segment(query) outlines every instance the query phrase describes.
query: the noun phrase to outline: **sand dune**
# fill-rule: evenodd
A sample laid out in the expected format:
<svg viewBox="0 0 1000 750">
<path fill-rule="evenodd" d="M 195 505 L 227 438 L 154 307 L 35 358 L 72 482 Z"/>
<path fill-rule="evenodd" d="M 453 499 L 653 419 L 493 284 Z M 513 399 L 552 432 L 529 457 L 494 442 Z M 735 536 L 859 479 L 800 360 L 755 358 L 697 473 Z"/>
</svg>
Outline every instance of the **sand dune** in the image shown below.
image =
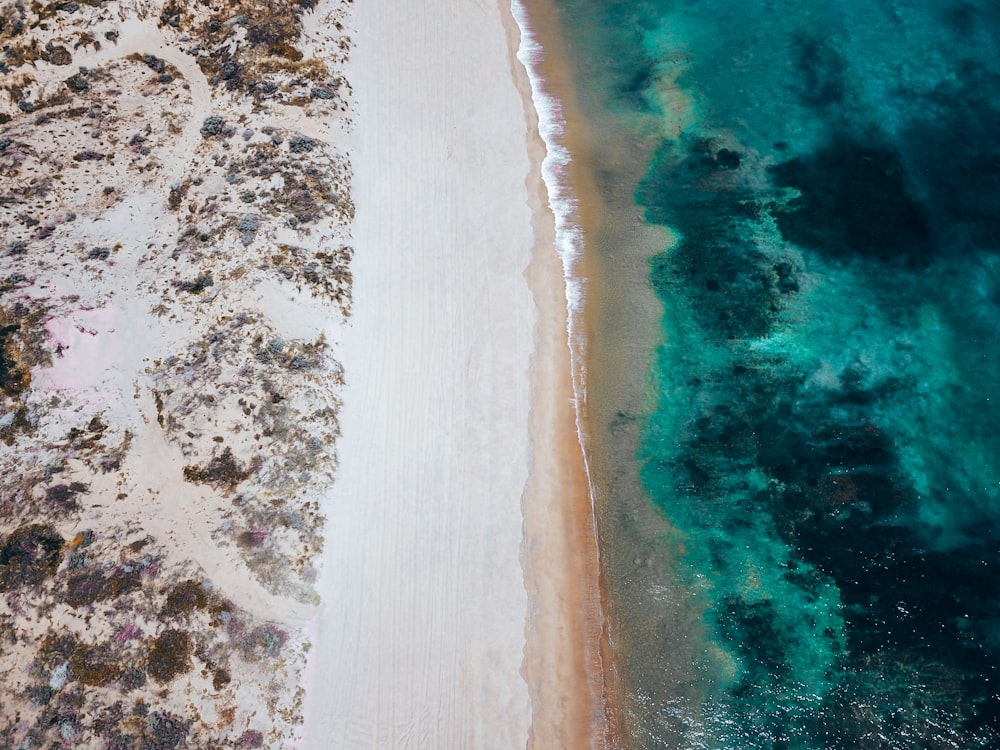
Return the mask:
<svg viewBox="0 0 1000 750">
<path fill-rule="evenodd" d="M 347 136 L 349 87 L 337 71 L 349 46 L 344 3 L 323 1 L 308 13 L 299 4 L 243 2 L 181 5 L 144 0 L 93 4 L 5 5 L 0 31 L 5 53 L 0 74 L 0 311 L 0 627 L 5 645 L 0 658 L 0 727 L 10 746 L 286 746 L 299 733 L 306 626 L 317 614 L 313 563 L 321 547 L 318 496 L 333 478 L 342 376 L 335 350 L 350 307 L 350 162 L 334 141 Z"/>
</svg>

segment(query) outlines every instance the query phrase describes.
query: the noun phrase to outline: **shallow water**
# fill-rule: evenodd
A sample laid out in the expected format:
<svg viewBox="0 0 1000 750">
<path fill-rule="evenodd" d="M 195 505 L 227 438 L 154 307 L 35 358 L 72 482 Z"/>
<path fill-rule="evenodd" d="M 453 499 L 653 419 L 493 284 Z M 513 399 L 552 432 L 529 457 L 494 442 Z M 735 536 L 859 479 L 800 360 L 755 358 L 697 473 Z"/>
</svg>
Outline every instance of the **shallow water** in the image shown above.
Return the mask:
<svg viewBox="0 0 1000 750">
<path fill-rule="evenodd" d="M 648 280 L 663 306 L 661 344 L 653 355 L 650 402 L 629 467 L 663 524 L 654 534 L 671 566 L 624 572 L 606 574 L 612 602 L 639 574 L 667 606 L 688 611 L 691 627 L 648 627 L 656 613 L 628 610 L 638 599 L 619 597 L 630 747 L 751 748 L 1000 748 L 1000 429 L 1000 88 L 1000 7 L 984 2 L 853 0 L 824 5 L 786 0 L 613 2 L 609 0 L 560 0 L 566 36 L 574 53 L 586 111 L 646 145 L 633 200 L 647 223 L 669 227 L 679 240 L 650 257 Z M 693 658 L 693 681 L 664 691 L 679 658 Z M 636 183 L 605 161 L 599 181 L 609 191 Z"/>
</svg>

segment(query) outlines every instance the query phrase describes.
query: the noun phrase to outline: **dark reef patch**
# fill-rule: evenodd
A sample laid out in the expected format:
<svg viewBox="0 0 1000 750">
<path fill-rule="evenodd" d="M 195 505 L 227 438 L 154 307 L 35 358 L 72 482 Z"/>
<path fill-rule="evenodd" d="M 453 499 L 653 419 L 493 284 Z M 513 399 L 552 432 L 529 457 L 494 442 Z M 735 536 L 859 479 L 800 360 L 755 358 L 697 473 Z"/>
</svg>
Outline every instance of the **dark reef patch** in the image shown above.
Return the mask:
<svg viewBox="0 0 1000 750">
<path fill-rule="evenodd" d="M 795 189 L 800 194 L 772 210 L 784 240 L 835 258 L 861 257 L 882 262 L 895 262 L 918 267 L 926 266 L 934 258 L 935 242 L 924 209 L 913 194 L 913 187 L 896 148 L 876 144 L 875 139 L 859 139 L 852 135 L 839 134 L 818 151 L 773 166 L 769 171 L 775 186 Z"/>
<path fill-rule="evenodd" d="M 677 144 L 664 142 L 654 157 L 652 166 L 637 188 L 636 201 L 645 208 L 647 221 L 669 226 L 680 233 L 680 241 L 670 250 L 651 259 L 650 281 L 661 298 L 683 289 L 706 333 L 724 339 L 742 339 L 762 336 L 771 328 L 782 294 L 796 290 L 790 263 L 778 266 L 773 255 L 762 251 L 758 244 L 747 238 L 747 228 L 758 215 L 759 209 L 755 196 L 741 184 L 736 174 L 742 162 L 738 152 L 718 146 L 712 138 L 696 140 L 681 159 L 676 156 Z"/>
<path fill-rule="evenodd" d="M 801 36 L 794 41 L 794 56 L 796 64 L 792 67 L 796 75 L 792 85 L 795 94 L 803 104 L 816 108 L 827 108 L 841 103 L 845 97 L 846 85 L 844 78 L 845 62 L 829 40 L 811 37 Z"/>
<path fill-rule="evenodd" d="M 732 596 L 725 599 L 720 614 L 720 631 L 730 642 L 739 643 L 750 667 L 744 678 L 742 687 L 737 689 L 747 691 L 756 686 L 773 682 L 773 677 L 783 671 L 786 667 L 783 642 L 774 611 L 774 604 L 770 599 L 751 603 L 740 597 Z"/>
<path fill-rule="evenodd" d="M 648 64 L 637 69 L 633 75 L 621 83 L 619 91 L 620 102 L 636 111 L 645 112 L 653 111 L 646 97 L 646 93 L 654 81 L 654 76 L 652 66 Z"/>
<path fill-rule="evenodd" d="M 955 254 L 978 250 L 1000 252 L 1000 130 L 996 127 L 1000 119 L 1000 75 L 985 69 L 981 64 L 967 61 L 959 64 L 955 81 L 944 82 L 917 100 L 925 116 L 911 120 L 900 133 L 900 150 L 910 165 L 909 176 L 922 200 L 922 206 L 940 246 Z"/>
</svg>

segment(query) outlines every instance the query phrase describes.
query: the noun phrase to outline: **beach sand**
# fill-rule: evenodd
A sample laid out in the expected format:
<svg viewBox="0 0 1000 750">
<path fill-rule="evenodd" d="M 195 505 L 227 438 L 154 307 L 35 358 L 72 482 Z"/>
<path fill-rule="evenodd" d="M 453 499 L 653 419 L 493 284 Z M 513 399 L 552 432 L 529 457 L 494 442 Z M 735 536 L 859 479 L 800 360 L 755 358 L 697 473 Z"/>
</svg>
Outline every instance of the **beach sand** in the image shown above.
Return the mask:
<svg viewBox="0 0 1000 750">
<path fill-rule="evenodd" d="M 358 126 L 354 147 L 356 205 L 355 311 L 343 345 L 348 385 L 343 415 L 340 473 L 326 504 L 328 523 L 322 578 L 323 606 L 306 685 L 306 747 L 440 748 L 525 747 L 528 736 L 530 701 L 522 670 L 528 602 L 521 565 L 522 498 L 531 460 L 528 426 L 531 394 L 528 376 L 536 314 L 522 271 L 530 263 L 533 239 L 524 181 L 529 171 L 522 104 L 511 80 L 507 45 L 496 6 L 491 3 L 409 5 L 380 0 L 360 4 L 356 10 L 357 46 L 349 74 L 358 96 Z"/>
<path fill-rule="evenodd" d="M 325 602 L 307 678 L 306 746 L 384 747 L 599 748 L 605 743 L 596 540 L 574 406 L 561 264 L 554 248 L 554 227 L 539 169 L 543 153 L 526 73 L 516 58 L 519 32 L 506 4 L 469 3 L 413 10 L 383 1 L 357 8 L 358 47 L 350 76 L 358 93 L 359 127 L 354 155 L 357 206 L 354 315 L 344 348 L 348 372 L 341 473 L 328 501 L 329 523 L 322 581 Z"/>
<path fill-rule="evenodd" d="M 504 1 L 407 8 L 382 0 L 357 7 L 329 0 L 308 13 L 269 2 L 187 8 L 155 2 L 64 10 L 49 28 L 30 15 L 0 101 L 4 174 L 18 195 L 5 195 L 0 327 L 3 331 L 3 503 L 2 628 L 11 647 L 1 661 L 22 718 L 0 714 L 12 737 L 98 743 L 140 738 L 258 747 L 601 748 L 606 738 L 596 540 L 574 405 L 563 279 L 539 166 L 543 153 L 524 69 L 516 59 L 518 30 Z M 51 720 L 62 705 L 84 705 L 72 722 Z"/>
</svg>

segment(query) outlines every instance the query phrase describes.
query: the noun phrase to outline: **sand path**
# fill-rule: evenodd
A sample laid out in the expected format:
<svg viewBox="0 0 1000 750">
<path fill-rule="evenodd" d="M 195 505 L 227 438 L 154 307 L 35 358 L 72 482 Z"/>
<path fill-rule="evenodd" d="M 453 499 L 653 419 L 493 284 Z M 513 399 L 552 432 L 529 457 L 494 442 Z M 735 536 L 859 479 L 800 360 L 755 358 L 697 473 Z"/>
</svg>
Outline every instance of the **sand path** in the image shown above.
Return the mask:
<svg viewBox="0 0 1000 750">
<path fill-rule="evenodd" d="M 326 506 L 329 522 L 323 577 L 324 607 L 308 675 L 305 748 L 518 748 L 527 744 L 530 713 L 528 687 L 521 675 L 527 600 L 519 557 L 522 543 L 521 499 L 530 463 L 528 370 L 536 311 L 522 273 L 529 262 L 533 240 L 524 179 L 528 173 L 523 106 L 510 76 L 510 62 L 497 7 L 491 2 L 403 4 L 389 0 L 370 0 L 357 7 L 357 47 L 351 74 L 359 110 L 355 155 L 357 214 L 353 325 L 343 345 L 349 385 L 344 412 L 340 475 Z"/>
<path fill-rule="evenodd" d="M 48 323 L 50 333 L 65 349 L 50 367 L 37 369 L 33 380 L 41 398 L 64 392 L 113 418 L 112 422 L 132 432 L 132 442 L 121 475 L 96 476 L 83 520 L 126 525 L 135 515 L 135 502 L 143 504 L 145 530 L 168 541 L 179 558 L 193 558 L 224 593 L 257 618 L 301 626 L 315 616 L 316 607 L 268 592 L 230 550 L 220 547 L 212 537 L 229 508 L 230 500 L 195 484 L 179 481 L 183 466 L 191 462 L 178 445 L 170 443 L 155 421 L 156 409 L 152 394 L 155 384 L 146 372 L 156 358 L 176 351 L 188 341 L 192 330 L 148 313 L 159 300 L 156 279 L 143 269 L 141 258 L 147 247 L 170 239 L 172 227 L 164 212 L 161 193 L 150 191 L 128 196 L 93 221 L 77 225 L 77 239 L 108 247 L 127 237 L 116 257 L 117 280 L 100 306 L 78 309 Z M 175 66 L 187 82 L 191 101 L 185 106 L 183 132 L 159 154 L 165 165 L 163 183 L 185 178 L 202 138 L 199 127 L 212 110 L 211 87 L 194 58 L 171 46 L 153 22 L 129 18 L 119 26 L 119 43 L 76 51 L 73 66 L 99 67 L 135 53 L 154 55 Z M 303 306 L 288 290 L 260 289 L 260 309 Z M 88 279 L 70 271 L 67 277 L 50 280 L 49 284 L 66 293 L 79 292 Z M 67 70 L 50 65 L 35 76 L 44 86 L 59 86 Z M 108 503 L 106 499 L 120 494 L 120 500 Z M 197 329 L 205 327 L 199 319 L 192 324 Z M 299 316 L 285 314 L 290 324 Z M 280 119 L 274 120 L 276 127 L 287 125 Z"/>
<path fill-rule="evenodd" d="M 99 410 L 133 435 L 121 474 L 95 475 L 87 499 L 96 505 L 85 505 L 84 524 L 100 519 L 104 525 L 127 524 L 136 516 L 136 503 L 141 504 L 144 528 L 155 537 L 166 539 L 179 558 L 194 559 L 229 598 L 262 620 L 277 620 L 289 625 L 301 625 L 315 615 L 316 607 L 267 592 L 232 552 L 217 545 L 211 536 L 224 517 L 232 500 L 200 486 L 179 480 L 184 466 L 191 462 L 178 445 L 169 442 L 155 419 L 157 412 L 152 393 L 155 384 L 145 371 L 157 357 L 180 348 L 192 332 L 147 312 L 159 299 L 145 291 L 145 275 L 138 261 L 142 247 L 128 241 L 116 257 L 122 282 L 101 307 L 80 309 L 49 322 L 50 333 L 66 350 L 48 367 L 36 370 L 35 385 L 41 397 L 65 392 L 94 412 Z M 158 220 L 163 212 L 157 196 L 151 193 L 128 198 L 103 215 L 102 221 L 80 225 L 78 236 L 96 244 L 110 245 L 131 227 L 141 227 L 146 239 L 163 236 Z M 282 298 L 272 291 L 269 302 L 279 303 Z M 120 493 L 131 500 L 107 501 Z M 67 291 L 73 291 L 72 282 L 61 280 Z"/>
<path fill-rule="evenodd" d="M 183 178 L 192 164 L 191 154 L 201 142 L 200 128 L 206 117 L 214 113 L 211 87 L 198 62 L 198 58 L 178 48 L 177 44 L 166 37 L 155 21 L 148 19 L 127 18 L 116 27 L 119 35 L 117 42 L 105 42 L 100 48 L 82 47 L 74 51 L 72 69 L 45 63 L 37 63 L 32 77 L 43 87 L 54 90 L 61 86 L 69 71 L 78 67 L 97 68 L 134 54 L 155 56 L 175 67 L 186 82 L 191 99 L 190 113 L 172 151 L 164 155 L 172 178 Z M 345 142 L 341 123 L 324 121 L 310 116 L 300 107 L 273 104 L 266 124 L 272 127 L 302 133 L 332 144 Z M 305 25 L 318 27 L 312 34 L 317 37 L 322 36 L 322 20 L 317 12 L 306 16 Z"/>
</svg>

